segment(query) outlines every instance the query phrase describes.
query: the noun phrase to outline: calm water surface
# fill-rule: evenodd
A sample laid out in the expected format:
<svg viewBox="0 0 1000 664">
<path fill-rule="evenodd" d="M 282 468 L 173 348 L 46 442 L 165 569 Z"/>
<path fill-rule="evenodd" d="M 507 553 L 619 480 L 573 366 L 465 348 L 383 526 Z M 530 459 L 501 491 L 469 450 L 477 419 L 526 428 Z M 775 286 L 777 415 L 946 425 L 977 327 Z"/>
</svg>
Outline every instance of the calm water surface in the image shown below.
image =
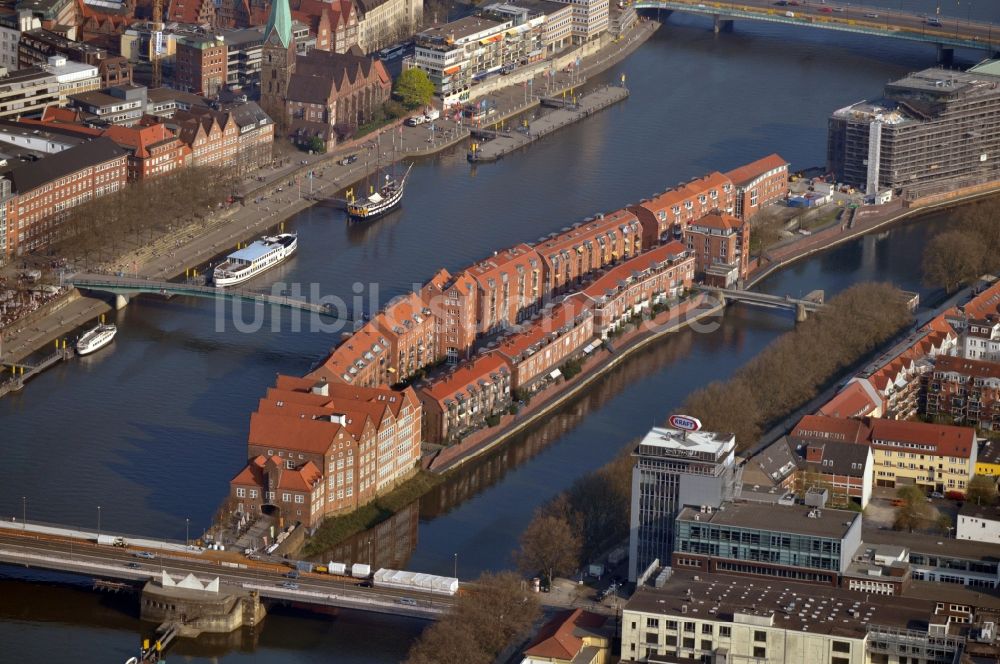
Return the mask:
<svg viewBox="0 0 1000 664">
<path fill-rule="evenodd" d="M 534 239 L 598 212 L 612 210 L 712 169 L 725 170 L 777 150 L 797 169 L 824 163 L 827 116 L 836 108 L 877 93 L 886 80 L 934 63 L 930 47 L 744 24 L 733 34 L 714 37 L 699 20 L 678 18 L 606 77 L 610 81 L 625 71 L 633 96 L 625 102 L 499 163 L 470 168 L 461 149 L 417 164 L 403 211 L 363 228 L 348 228 L 338 211 L 308 210 L 291 223 L 302 239 L 297 257 L 257 281 L 316 282 L 324 292 L 350 297 L 353 283 L 377 284 L 384 300 L 427 278 L 436 267 L 460 268 L 500 247 Z M 40 377 L 23 393 L 0 401 L 0 439 L 6 462 L 0 489 L 0 514 L 20 514 L 22 496 L 27 498 L 29 518 L 95 527 L 100 505 L 103 529 L 181 538 L 188 517 L 194 532 L 207 525 L 244 457 L 249 415 L 276 373 L 302 374 L 338 340 L 331 334 L 290 331 L 287 313 L 275 320 L 277 330 L 242 335 L 228 322 L 222 332 L 214 305 L 204 301 L 139 299 L 118 315 L 120 332 L 113 347 L 95 356 L 70 362 Z M 657 422 L 693 388 L 727 376 L 793 323 L 787 315 L 736 307 L 712 336 L 681 332 L 606 376 L 589 395 L 453 478 L 381 533 L 362 535 L 344 546 L 355 551 L 377 536 L 380 561 L 429 572 L 450 573 L 457 553 L 460 576 L 509 566 L 509 554 L 535 508 L 577 478 L 607 461 L 625 444 Z M 9 582 L 0 585 L 0 662 L 121 661 L 137 644 L 139 628 L 131 607 L 85 591 Z M 239 662 L 383 662 L 400 660 L 422 623 L 345 613 L 335 620 L 269 616 L 256 641 L 184 644 L 171 660 Z M 889 281 L 909 290 L 921 290 L 918 268 L 921 244 L 947 220 L 941 216 L 846 245 L 775 276 L 761 287 L 772 292 L 799 294 L 821 287 L 830 294 L 865 278 Z M 992 18 L 987 3 L 978 3 L 972 18 Z M 904 3 L 925 10 L 934 3 Z"/>
</svg>

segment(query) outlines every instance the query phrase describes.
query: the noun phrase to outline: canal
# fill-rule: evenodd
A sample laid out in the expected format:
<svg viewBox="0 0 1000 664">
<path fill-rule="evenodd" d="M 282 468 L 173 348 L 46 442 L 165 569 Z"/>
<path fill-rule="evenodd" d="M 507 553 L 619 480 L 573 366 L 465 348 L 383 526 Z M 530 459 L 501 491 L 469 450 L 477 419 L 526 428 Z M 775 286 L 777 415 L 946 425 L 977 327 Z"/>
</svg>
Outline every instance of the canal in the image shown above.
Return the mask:
<svg viewBox="0 0 1000 664">
<path fill-rule="evenodd" d="M 289 224 L 301 234 L 299 255 L 259 281 L 318 284 L 322 292 L 350 297 L 354 284 L 376 284 L 384 300 L 427 278 L 439 266 L 460 268 L 500 247 L 535 239 L 598 212 L 615 209 L 709 170 L 725 170 L 777 150 L 798 169 L 824 162 L 827 118 L 831 110 L 876 93 L 888 79 L 934 63 L 929 47 L 746 24 L 717 38 L 697 19 L 677 19 L 606 77 L 610 81 L 626 73 L 631 99 L 498 163 L 470 168 L 463 147 L 416 165 L 403 210 L 367 227 L 348 228 L 339 212 L 323 209 L 306 210 Z M 244 457 L 249 415 L 276 373 L 302 374 L 338 340 L 333 334 L 293 330 L 287 315 L 263 332 L 241 333 L 207 301 L 139 299 L 117 315 L 121 333 L 109 350 L 59 366 L 32 383 L 23 393 L 0 401 L 0 433 L 7 464 L 0 490 L 0 515 L 19 515 L 25 503 L 28 519 L 95 527 L 100 513 L 103 529 L 182 539 L 189 518 L 192 534 L 206 527 Z M 581 475 L 605 463 L 628 442 L 659 421 L 695 387 L 727 376 L 793 324 L 786 314 L 735 307 L 714 334 L 678 333 L 610 373 L 583 399 L 564 408 L 493 455 L 472 464 L 378 532 L 362 535 L 344 546 L 356 552 L 376 539 L 376 560 L 423 571 L 450 573 L 456 563 L 462 578 L 509 565 L 518 536 L 538 506 Z M 138 624 L 122 598 L 7 581 L 0 586 L 0 661 L 124 661 L 138 643 Z M 381 662 L 399 660 L 423 625 L 405 620 L 344 614 L 336 620 L 270 616 L 256 642 L 182 644 L 177 652 L 188 661 L 306 662 L 312 661 Z M 799 294 L 821 287 L 830 295 L 858 280 L 877 279 L 920 291 L 919 259 L 922 242 L 948 219 L 941 215 L 813 257 L 761 285 L 771 292 Z"/>
</svg>

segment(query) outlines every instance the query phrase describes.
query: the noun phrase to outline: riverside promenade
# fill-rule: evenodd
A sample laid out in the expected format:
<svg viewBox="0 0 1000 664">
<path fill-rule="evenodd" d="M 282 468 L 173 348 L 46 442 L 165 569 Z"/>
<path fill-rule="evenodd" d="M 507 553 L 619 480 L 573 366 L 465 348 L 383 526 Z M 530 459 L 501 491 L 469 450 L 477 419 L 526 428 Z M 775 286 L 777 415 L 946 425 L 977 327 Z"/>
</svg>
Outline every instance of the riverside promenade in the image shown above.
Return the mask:
<svg viewBox="0 0 1000 664">
<path fill-rule="evenodd" d="M 170 234 L 126 253 L 100 267 L 89 266 L 89 271 L 103 270 L 159 280 L 173 279 L 234 249 L 238 243 L 279 227 L 283 222 L 324 198 L 331 198 L 375 172 L 378 163 L 389 164 L 394 156 L 399 161 L 433 155 L 467 140 L 470 128 L 444 117 L 430 126 L 403 127 L 402 119 L 361 138 L 342 145 L 330 154 L 315 155 L 293 152 L 278 158 L 279 166 L 258 170 L 243 181 L 240 192 L 245 201 L 175 230 Z M 64 338 L 78 328 L 113 308 L 103 300 L 84 297 L 74 290 L 33 315 L 17 321 L 0 332 L 0 364 L 17 363 L 56 339 Z M 642 20 L 622 39 L 582 59 L 579 71 L 556 73 L 546 89 L 541 72 L 531 85 L 536 92 L 555 95 L 585 84 L 587 78 L 602 72 L 631 54 L 654 33 L 660 24 Z M 526 98 L 524 84 L 519 83 L 487 95 L 497 107 L 496 122 L 512 118 L 538 105 L 537 98 Z M 337 163 L 347 155 L 358 155 L 358 160 L 349 166 Z"/>
</svg>

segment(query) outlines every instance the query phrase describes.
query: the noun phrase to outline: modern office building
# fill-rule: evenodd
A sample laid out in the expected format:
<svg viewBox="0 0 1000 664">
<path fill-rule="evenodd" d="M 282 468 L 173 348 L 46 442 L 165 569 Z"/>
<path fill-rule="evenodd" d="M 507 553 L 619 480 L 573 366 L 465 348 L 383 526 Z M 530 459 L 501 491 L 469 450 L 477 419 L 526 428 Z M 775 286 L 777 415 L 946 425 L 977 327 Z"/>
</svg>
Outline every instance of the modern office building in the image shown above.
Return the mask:
<svg viewBox="0 0 1000 664">
<path fill-rule="evenodd" d="M 829 122 L 828 147 L 828 168 L 839 181 L 862 187 L 871 195 L 882 189 L 908 190 L 915 194 L 948 183 L 958 186 L 1000 179 L 1000 126 L 993 120 L 1000 111 L 1000 76 L 934 68 L 911 74 L 888 84 L 881 99 L 860 102 L 834 112 Z"/>
<path fill-rule="evenodd" d="M 629 581 L 635 581 L 657 559 L 661 565 L 669 564 L 674 543 L 674 521 L 685 505 L 718 507 L 733 498 L 738 486 L 738 471 L 735 461 L 735 435 L 700 431 L 686 432 L 671 428 L 655 427 L 647 434 L 633 453 L 635 460 L 632 477 L 631 513 L 629 555 Z"/>
</svg>

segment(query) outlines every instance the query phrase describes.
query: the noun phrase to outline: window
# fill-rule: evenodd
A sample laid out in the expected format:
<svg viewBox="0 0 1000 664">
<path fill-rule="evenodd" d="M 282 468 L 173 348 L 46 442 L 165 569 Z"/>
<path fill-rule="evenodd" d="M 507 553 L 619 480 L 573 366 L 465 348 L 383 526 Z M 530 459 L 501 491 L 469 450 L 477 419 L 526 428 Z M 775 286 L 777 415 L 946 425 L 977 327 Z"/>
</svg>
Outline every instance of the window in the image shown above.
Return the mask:
<svg viewBox="0 0 1000 664">
<path fill-rule="evenodd" d="M 695 624 L 691 622 L 686 622 L 684 625 L 684 632 L 689 633 L 695 633 Z"/>
<path fill-rule="evenodd" d="M 755 646 L 753 649 L 753 655 L 755 658 L 766 659 L 766 647 Z"/>
<path fill-rule="evenodd" d="M 237 487 L 236 492 L 237 497 L 242 498 L 246 496 L 246 490 L 243 488 L 238 488 Z"/>
<path fill-rule="evenodd" d="M 754 630 L 754 642 L 766 642 L 766 632 L 761 630 Z"/>
<path fill-rule="evenodd" d="M 848 642 L 834 641 L 832 644 L 832 651 L 839 653 L 851 653 L 851 644 Z"/>
<path fill-rule="evenodd" d="M 657 629 L 659 626 L 659 618 L 647 618 L 646 625 L 647 628 Z"/>
<path fill-rule="evenodd" d="M 720 626 L 719 631 L 719 636 L 722 637 L 727 638 L 731 637 L 731 627 L 727 626 Z"/>
<path fill-rule="evenodd" d="M 295 495 L 295 499 L 294 502 L 300 504 L 304 502 L 304 496 L 302 495 Z"/>
<path fill-rule="evenodd" d="M 285 502 L 290 502 L 291 500 L 291 494 L 286 492 L 282 494 L 282 501 Z"/>
<path fill-rule="evenodd" d="M 709 623 L 703 623 L 702 626 L 702 634 L 705 634 L 709 635 L 713 634 L 713 625 Z"/>
<path fill-rule="evenodd" d="M 689 649 L 694 649 L 695 643 L 695 638 L 684 638 L 682 642 L 682 647 Z"/>
<path fill-rule="evenodd" d="M 700 649 L 706 651 L 712 651 L 712 641 L 703 639 L 700 643 Z"/>
<path fill-rule="evenodd" d="M 676 630 L 677 628 L 677 622 L 672 620 L 667 620 L 666 623 L 666 629 L 671 630 Z"/>
<path fill-rule="evenodd" d="M 645 637 L 646 643 L 651 644 L 658 644 L 658 635 L 654 632 L 647 632 Z"/>
</svg>

